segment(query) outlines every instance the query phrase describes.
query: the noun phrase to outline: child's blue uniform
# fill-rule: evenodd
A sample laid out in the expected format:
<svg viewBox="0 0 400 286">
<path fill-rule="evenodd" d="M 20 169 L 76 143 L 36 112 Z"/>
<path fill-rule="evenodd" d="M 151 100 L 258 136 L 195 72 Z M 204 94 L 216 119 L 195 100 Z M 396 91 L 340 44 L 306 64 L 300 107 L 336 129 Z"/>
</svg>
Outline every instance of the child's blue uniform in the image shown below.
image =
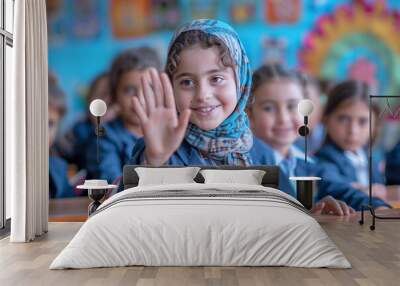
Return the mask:
<svg viewBox="0 0 400 286">
<path fill-rule="evenodd" d="M 386 176 L 387 184 L 390 185 L 400 185 L 400 142 L 387 154 L 386 159 Z"/>
<path fill-rule="evenodd" d="M 59 198 L 75 196 L 68 181 L 67 174 L 67 169 L 68 165 L 63 159 L 53 156 L 49 156 L 49 194 L 50 198 Z"/>
<path fill-rule="evenodd" d="M 277 151 L 273 150 L 274 160 L 274 165 L 278 165 L 280 168 L 280 186 L 282 190 L 294 197 L 297 195 L 296 191 L 295 182 L 287 179 L 293 176 L 305 176 L 309 175 L 305 168 L 298 168 L 301 164 L 298 163 L 304 160 L 304 153 L 294 145 L 290 149 L 287 157 L 285 158 Z M 309 158 L 309 164 L 314 164 L 313 159 Z"/>
<path fill-rule="evenodd" d="M 198 150 L 192 146 L 191 146 L 185 139 L 177 150 L 176 150 L 165 164 L 168 165 L 186 166 L 191 165 L 215 165 L 212 161 L 205 158 L 200 154 Z M 267 164 L 262 162 L 273 162 L 273 154 L 270 147 L 265 144 L 260 140 L 255 137 L 253 143 L 253 148 L 249 151 L 254 165 Z M 134 165 L 139 165 L 143 163 L 144 159 L 144 150 L 145 146 L 143 137 L 137 141 L 132 153 L 132 157 L 129 161 L 129 164 Z"/>
<path fill-rule="evenodd" d="M 119 117 L 105 124 L 104 123 L 105 135 L 99 138 L 99 162 L 97 162 L 97 139 L 95 135 L 91 137 L 88 150 L 86 152 L 86 165 L 88 173 L 88 178 L 97 179 L 104 179 L 111 183 L 121 176 L 122 172 L 122 167 L 127 163 L 131 156 L 133 148 L 138 138 L 123 126 L 123 122 Z"/>
<path fill-rule="evenodd" d="M 290 176 L 304 176 L 313 175 L 322 177 L 318 184 L 318 194 L 316 198 L 318 200 L 328 195 L 345 202 L 355 209 L 360 210 L 362 205 L 368 203 L 368 196 L 361 192 L 351 187 L 349 183 L 343 181 L 340 177 L 331 175 L 328 169 L 322 167 L 317 162 L 310 160 L 308 166 L 305 165 L 304 158 L 299 150 L 295 155 L 291 164 L 285 170 L 284 164 L 286 159 L 279 161 L 273 149 L 259 139 L 254 138 L 253 145 L 250 151 L 250 155 L 253 165 L 280 165 L 281 171 L 279 184 L 281 190 L 295 197 L 296 197 L 295 187 L 289 179 Z M 196 148 L 193 147 L 184 140 L 179 148 L 174 152 L 170 158 L 165 164 L 168 165 L 212 165 L 212 163 L 201 155 Z M 143 164 L 144 158 L 144 152 L 145 146 L 143 138 L 137 141 L 132 153 L 132 157 L 128 164 L 137 165 Z M 377 198 L 373 198 L 373 205 L 376 207 L 386 205 L 385 202 Z M 292 171 L 285 172 L 290 169 Z M 121 192 L 121 185 L 119 190 Z"/>
<path fill-rule="evenodd" d="M 58 154 L 65 159 L 68 163 L 76 165 L 78 170 L 86 170 L 86 160 L 85 155 L 88 149 L 89 143 L 91 138 L 95 136 L 95 127 L 89 119 L 88 116 L 74 124 L 72 128 L 68 131 L 66 133 L 60 141 L 56 143 L 56 149 Z"/>
<path fill-rule="evenodd" d="M 350 152 L 345 151 L 332 142 L 327 141 L 315 155 L 323 165 L 327 165 L 331 173 L 335 173 L 344 177 L 342 178 L 350 183 L 357 182 L 365 185 L 369 185 L 369 178 L 368 159 L 367 152 L 363 149 L 361 149 L 357 152 L 359 156 L 356 156 Z M 383 175 L 379 168 L 379 164 L 373 155 L 372 173 L 371 182 L 383 184 L 385 180 Z"/>
</svg>

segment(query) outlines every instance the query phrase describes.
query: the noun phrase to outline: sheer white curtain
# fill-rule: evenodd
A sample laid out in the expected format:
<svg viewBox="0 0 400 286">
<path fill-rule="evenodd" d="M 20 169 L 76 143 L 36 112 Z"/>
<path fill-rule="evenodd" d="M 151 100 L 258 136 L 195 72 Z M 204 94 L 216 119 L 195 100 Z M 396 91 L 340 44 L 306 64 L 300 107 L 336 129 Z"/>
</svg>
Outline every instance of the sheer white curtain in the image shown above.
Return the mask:
<svg viewBox="0 0 400 286">
<path fill-rule="evenodd" d="M 11 233 L 10 242 L 25 242 L 30 241 L 46 232 L 48 228 L 48 113 L 48 99 L 47 34 L 46 13 L 45 0 L 17 0 L 15 4 L 14 33 L 14 49 L 15 69 L 13 74 L 14 94 L 6 100 L 6 187 L 11 189 Z"/>
</svg>

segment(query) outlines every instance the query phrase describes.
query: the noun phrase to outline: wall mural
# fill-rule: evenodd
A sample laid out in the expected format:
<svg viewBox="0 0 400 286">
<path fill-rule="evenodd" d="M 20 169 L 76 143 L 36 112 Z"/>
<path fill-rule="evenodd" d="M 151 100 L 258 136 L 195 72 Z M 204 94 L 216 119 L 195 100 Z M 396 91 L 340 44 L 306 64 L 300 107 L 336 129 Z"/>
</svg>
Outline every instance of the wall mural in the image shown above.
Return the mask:
<svg viewBox="0 0 400 286">
<path fill-rule="evenodd" d="M 131 0 L 112 0 L 110 4 L 111 6 L 111 24 L 112 28 L 113 36 L 117 38 L 128 38 L 140 36 L 145 35 L 151 32 L 151 24 L 149 20 L 151 13 L 151 6 L 149 1 L 145 0 L 129 1 Z"/>
<path fill-rule="evenodd" d="M 305 35 L 302 47 L 299 53 L 299 65 L 305 70 L 316 76 L 338 80 L 349 78 L 364 80 L 371 84 L 378 93 L 394 93 L 399 90 L 400 78 L 400 37 L 396 36 L 400 31 L 400 19 L 398 11 L 390 11 L 385 5 L 384 1 L 356 1 L 354 5 L 347 4 L 338 6 L 332 13 L 319 17 L 312 31 Z"/>
<path fill-rule="evenodd" d="M 230 8 L 230 17 L 232 22 L 236 24 L 245 23 L 251 22 L 255 20 L 256 16 L 256 8 L 257 4 L 255 0 L 234 0 L 236 1 L 232 1 Z"/>
<path fill-rule="evenodd" d="M 265 3 L 265 11 L 264 9 L 265 20 L 270 23 L 276 24 L 283 23 L 293 23 L 297 22 L 300 16 L 301 4 L 301 0 L 284 0 L 286 1 L 278 0 L 266 0 Z"/>
</svg>

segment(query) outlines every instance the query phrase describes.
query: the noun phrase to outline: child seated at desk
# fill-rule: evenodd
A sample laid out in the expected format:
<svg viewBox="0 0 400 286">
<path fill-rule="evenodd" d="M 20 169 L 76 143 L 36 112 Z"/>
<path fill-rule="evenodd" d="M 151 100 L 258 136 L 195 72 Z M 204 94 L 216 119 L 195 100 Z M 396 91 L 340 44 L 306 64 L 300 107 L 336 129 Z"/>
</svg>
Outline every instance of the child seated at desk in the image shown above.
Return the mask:
<svg viewBox="0 0 400 286">
<path fill-rule="evenodd" d="M 323 200 L 330 196 L 336 199 L 338 204 L 351 206 L 350 213 L 361 209 L 362 205 L 368 204 L 368 196 L 351 187 L 350 183 L 337 173 L 332 173 L 326 166 L 321 164 L 314 158 L 309 158 L 308 165 L 304 161 L 304 153 L 293 144 L 299 136 L 297 131 L 302 124 L 303 119 L 298 111 L 298 104 L 305 96 L 302 83 L 297 74 L 278 65 L 264 65 L 254 72 L 253 76 L 252 91 L 248 104 L 248 113 L 250 118 L 251 126 L 254 135 L 273 148 L 274 154 L 274 164 L 279 165 L 281 170 L 280 183 L 281 189 L 296 197 L 296 191 L 294 183 L 289 180 L 289 176 L 308 176 L 313 175 L 323 178 L 318 183 L 317 199 Z M 374 197 L 372 203 L 375 208 L 387 205 L 384 201 Z M 345 206 L 343 212 L 349 211 Z"/>
<path fill-rule="evenodd" d="M 86 162 L 85 157 L 87 152 L 89 152 L 88 146 L 90 141 L 95 135 L 95 117 L 90 114 L 89 109 L 90 103 L 95 99 L 102 99 L 107 104 L 108 108 L 106 113 L 102 118 L 102 122 L 104 123 L 115 118 L 116 112 L 110 93 L 109 80 L 109 74 L 104 72 L 97 75 L 90 85 L 88 91 L 86 99 L 86 110 L 84 118 L 78 120 L 55 145 L 58 153 L 63 158 L 70 164 L 76 165 L 76 171 L 82 172 L 82 179 L 84 179 L 86 175 Z"/>
<path fill-rule="evenodd" d="M 57 80 L 53 75 L 49 75 L 48 84 L 48 121 L 49 143 L 50 152 L 49 153 L 49 194 L 50 198 L 58 198 L 74 196 L 73 190 L 68 181 L 67 172 L 67 162 L 58 156 L 56 154 L 53 143 L 57 133 L 60 119 L 62 118 L 66 110 L 64 94 L 58 85 Z"/>
<path fill-rule="evenodd" d="M 367 146 L 369 138 L 369 89 L 367 84 L 359 81 L 347 80 L 335 86 L 328 95 L 328 100 L 324 111 L 323 120 L 325 124 L 327 133 L 325 141 L 323 145 L 316 155 L 320 160 L 322 164 L 330 168 L 330 172 L 340 175 L 357 189 L 368 193 L 369 177 Z M 384 176 L 377 160 L 372 160 L 372 178 L 371 176 L 373 194 L 384 199 L 386 198 L 386 188 L 384 184 Z M 372 121 L 375 122 L 379 116 L 379 107 L 372 108 Z"/>
<path fill-rule="evenodd" d="M 109 183 L 114 182 L 120 178 L 122 172 L 122 168 L 130 158 L 132 150 L 138 138 L 141 138 L 143 132 L 139 123 L 138 116 L 133 108 L 133 103 L 132 99 L 140 96 L 140 79 L 143 74 L 145 69 L 152 67 L 159 71 L 161 65 L 157 54 L 153 49 L 146 47 L 127 49 L 115 57 L 112 63 L 109 74 L 110 82 L 110 89 L 112 100 L 118 107 L 119 113 L 115 119 L 104 124 L 105 134 L 99 140 L 99 163 L 97 160 L 96 146 L 97 142 L 94 134 L 91 138 L 86 156 L 86 167 L 88 171 L 88 178 L 93 179 L 106 179 Z"/>
</svg>

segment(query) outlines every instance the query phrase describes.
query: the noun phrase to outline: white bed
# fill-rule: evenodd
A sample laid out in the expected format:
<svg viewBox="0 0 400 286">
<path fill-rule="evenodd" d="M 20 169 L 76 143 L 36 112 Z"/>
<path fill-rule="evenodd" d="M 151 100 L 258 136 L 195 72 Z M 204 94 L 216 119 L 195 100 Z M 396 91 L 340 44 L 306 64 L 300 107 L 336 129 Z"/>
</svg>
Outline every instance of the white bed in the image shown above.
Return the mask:
<svg viewBox="0 0 400 286">
<path fill-rule="evenodd" d="M 223 184 L 207 184 L 190 183 L 182 184 L 151 186 L 138 186 L 117 194 L 105 201 L 99 208 L 85 223 L 73 239 L 51 264 L 50 269 L 106 267 L 135 265 L 156 266 L 277 266 L 351 268 L 350 264 L 341 252 L 330 239 L 319 225 L 295 199 L 276 189 L 257 185 Z"/>
</svg>

